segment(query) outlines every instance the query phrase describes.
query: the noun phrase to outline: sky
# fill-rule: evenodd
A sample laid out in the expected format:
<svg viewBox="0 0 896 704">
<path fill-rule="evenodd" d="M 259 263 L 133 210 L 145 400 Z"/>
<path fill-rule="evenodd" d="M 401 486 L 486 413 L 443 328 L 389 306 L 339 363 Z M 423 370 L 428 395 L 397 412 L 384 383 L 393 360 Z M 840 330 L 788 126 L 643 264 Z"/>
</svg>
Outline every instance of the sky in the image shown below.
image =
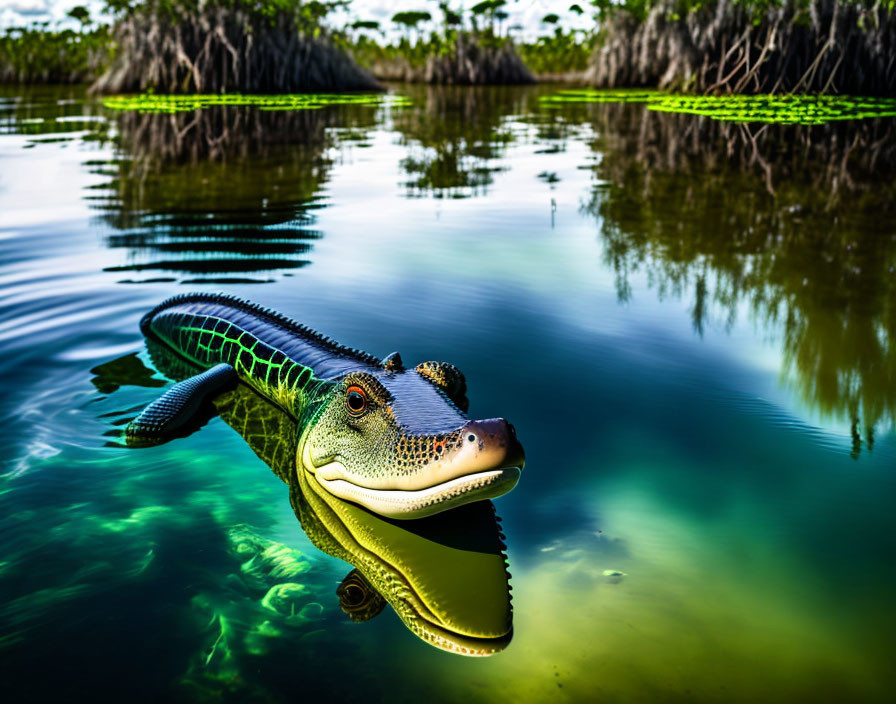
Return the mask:
<svg viewBox="0 0 896 704">
<path fill-rule="evenodd" d="M 555 13 L 561 17 L 561 24 L 567 28 L 585 29 L 593 26 L 593 21 L 587 13 L 579 18 L 568 9 L 575 0 L 508 0 L 505 10 L 509 16 L 507 26 L 518 25 L 522 27 L 521 34 L 524 39 L 531 39 L 545 32 L 540 20 L 548 13 Z M 0 0 L 0 27 L 17 26 L 47 20 L 64 23 L 68 26 L 77 26 L 74 22 L 66 19 L 66 11 L 78 4 L 87 6 L 94 16 L 100 16 L 103 4 L 100 0 Z M 379 21 L 383 28 L 390 28 L 392 15 L 401 10 L 427 10 L 436 18 L 441 16 L 437 0 L 417 0 L 399 2 L 386 0 L 353 0 L 348 13 L 337 13 L 332 16 L 331 23 L 339 26 L 355 19 Z M 450 4 L 454 8 L 474 6 L 478 0 L 453 0 Z M 398 32 L 390 29 L 388 37 L 398 36 Z M 588 9 L 588 3 L 580 0 L 579 4 Z"/>
</svg>

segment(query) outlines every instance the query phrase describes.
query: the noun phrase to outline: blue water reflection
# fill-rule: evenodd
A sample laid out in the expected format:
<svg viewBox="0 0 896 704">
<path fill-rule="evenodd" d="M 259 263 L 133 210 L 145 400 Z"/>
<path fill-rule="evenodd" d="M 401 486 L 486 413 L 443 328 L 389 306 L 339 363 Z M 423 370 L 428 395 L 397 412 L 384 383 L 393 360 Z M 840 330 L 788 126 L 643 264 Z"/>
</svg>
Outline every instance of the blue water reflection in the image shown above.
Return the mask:
<svg viewBox="0 0 896 704">
<path fill-rule="evenodd" d="M 79 96 L 46 92 L 4 95 L 0 133 L 0 413 L 5 451 L 0 517 L 1 646 L 14 690 L 48 695 L 102 688 L 149 698 L 280 698 L 486 700 L 566 698 L 736 700 L 885 700 L 892 690 L 893 568 L 896 443 L 892 427 L 893 230 L 881 217 L 890 186 L 873 182 L 837 192 L 838 216 L 827 222 L 817 201 L 832 187 L 776 172 L 776 201 L 762 175 L 672 143 L 680 118 L 646 114 L 640 106 L 573 106 L 548 115 L 537 106 L 540 88 L 490 91 L 400 88 L 414 99 L 410 107 L 346 106 L 263 121 L 249 107 L 201 115 L 191 134 L 169 116 L 115 115 Z M 271 306 L 347 344 L 381 356 L 397 349 L 407 363 L 444 358 L 465 372 L 473 415 L 511 419 L 527 449 L 527 465 L 517 489 L 498 501 L 512 574 L 515 638 L 503 653 L 478 662 L 443 654 L 413 638 L 394 615 L 354 625 L 340 612 L 335 591 L 348 566 L 316 549 L 299 529 L 283 485 L 230 428 L 216 419 L 191 437 L 141 452 L 115 447 L 116 425 L 159 393 L 150 377 L 124 369 L 119 383 L 97 384 L 92 369 L 124 357 L 149 366 L 136 321 L 169 294 L 221 289 Z M 269 540 L 297 553 L 307 619 L 288 622 L 260 604 L 272 581 L 244 569 L 240 549 L 263 551 Z M 868 373 L 866 341 L 851 351 L 825 330 L 766 314 L 766 293 L 783 296 L 801 320 L 841 319 L 846 330 L 872 330 L 885 353 Z M 814 392 L 819 367 L 853 375 L 831 393 Z M 844 253 L 875 238 L 879 247 L 869 263 Z M 650 159 L 686 153 L 690 165 L 665 164 Z M 782 237 L 780 245 L 745 235 L 764 229 Z M 780 225 L 784 201 L 806 207 Z M 805 260 L 816 249 L 826 267 Z M 825 225 L 830 238 L 810 240 Z"/>
</svg>

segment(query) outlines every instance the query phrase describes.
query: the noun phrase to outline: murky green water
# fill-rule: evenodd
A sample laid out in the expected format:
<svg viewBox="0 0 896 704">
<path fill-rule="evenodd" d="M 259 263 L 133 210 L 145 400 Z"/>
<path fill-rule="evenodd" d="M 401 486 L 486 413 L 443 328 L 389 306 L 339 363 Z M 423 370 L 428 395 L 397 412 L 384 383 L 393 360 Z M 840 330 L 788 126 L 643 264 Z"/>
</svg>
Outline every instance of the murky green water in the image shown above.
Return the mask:
<svg viewBox="0 0 896 704">
<path fill-rule="evenodd" d="M 338 105 L 297 112 L 228 105 L 164 115 L 113 111 L 75 91 L 4 92 L 0 102 L 0 400 L 4 453 L 0 511 L 0 643 L 4 688 L 25 701 L 51 694 L 79 700 L 105 693 L 138 700 L 541 701 L 888 701 L 894 682 L 896 507 L 896 233 L 892 119 L 751 128 L 648 110 L 643 104 L 544 104 L 545 87 L 521 90 L 401 90 L 412 102 Z M 352 566 L 317 549 L 297 522 L 286 487 L 223 417 L 168 445 L 134 451 L 119 446 L 120 428 L 167 383 L 153 369 L 136 322 L 166 296 L 188 290 L 227 291 L 271 306 L 342 341 L 381 356 L 397 348 L 407 362 L 448 359 L 467 374 L 472 416 L 510 418 L 527 450 L 527 465 L 517 489 L 495 502 L 512 575 L 514 637 L 500 654 L 477 660 L 442 652 L 417 638 L 390 607 L 363 624 L 349 620 L 335 591 Z M 432 538 L 436 551 L 458 546 L 474 557 L 490 550 Z"/>
</svg>

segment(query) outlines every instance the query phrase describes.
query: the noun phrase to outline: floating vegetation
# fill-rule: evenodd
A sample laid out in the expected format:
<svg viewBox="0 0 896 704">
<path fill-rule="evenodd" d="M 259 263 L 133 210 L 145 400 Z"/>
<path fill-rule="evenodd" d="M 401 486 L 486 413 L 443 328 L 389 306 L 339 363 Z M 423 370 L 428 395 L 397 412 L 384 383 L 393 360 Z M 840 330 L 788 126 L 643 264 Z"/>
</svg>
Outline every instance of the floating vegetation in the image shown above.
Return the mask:
<svg viewBox="0 0 896 704">
<path fill-rule="evenodd" d="M 257 95 L 234 93 L 206 95 L 158 95 L 151 93 L 134 95 L 123 95 L 113 96 L 103 99 L 103 105 L 108 109 L 149 113 L 174 113 L 198 110 L 214 106 L 253 106 L 263 110 L 303 110 L 318 109 L 335 105 L 379 105 L 402 106 L 410 104 L 409 98 L 398 95 L 384 95 L 376 93 L 321 93 L 270 95 Z"/>
<path fill-rule="evenodd" d="M 551 95 L 541 96 L 539 99 L 542 104 L 549 106 L 570 103 L 602 103 L 607 102 L 611 103 L 624 102 L 647 102 L 655 100 L 663 94 L 655 90 L 627 89 L 576 89 L 574 90 L 563 90 Z"/>
<path fill-rule="evenodd" d="M 549 106 L 557 104 L 580 103 L 644 102 L 649 109 L 664 112 L 700 115 L 717 120 L 736 122 L 756 122 L 809 125 L 822 124 L 832 121 L 887 117 L 896 117 L 896 98 L 887 98 L 817 95 L 734 95 L 722 96 L 700 95 L 671 95 L 660 91 L 614 90 L 583 90 L 564 91 L 541 98 L 542 104 Z"/>
<path fill-rule="evenodd" d="M 718 120 L 740 122 L 758 122 L 813 125 L 836 120 L 848 120 L 883 117 L 896 117 L 896 99 L 821 95 L 786 95 L 680 96 L 667 95 L 648 102 L 648 108 L 652 110 L 702 115 Z"/>
</svg>

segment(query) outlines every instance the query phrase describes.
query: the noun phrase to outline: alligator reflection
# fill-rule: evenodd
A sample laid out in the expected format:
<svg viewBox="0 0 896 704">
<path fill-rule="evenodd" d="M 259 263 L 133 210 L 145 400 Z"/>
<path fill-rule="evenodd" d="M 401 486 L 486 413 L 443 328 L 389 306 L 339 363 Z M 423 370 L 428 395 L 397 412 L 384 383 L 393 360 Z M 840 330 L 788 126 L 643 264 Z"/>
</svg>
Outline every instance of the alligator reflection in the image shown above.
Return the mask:
<svg viewBox="0 0 896 704">
<path fill-rule="evenodd" d="M 491 502 L 479 502 L 416 521 L 393 522 L 375 515 L 358 506 L 339 500 L 321 488 L 312 475 L 296 470 L 297 425 L 290 417 L 243 385 L 214 401 L 217 411 L 290 488 L 291 503 L 305 533 L 319 549 L 356 567 L 337 589 L 341 607 L 353 621 L 365 621 L 377 615 L 388 602 L 411 632 L 435 647 L 463 655 L 489 655 L 504 649 L 512 637 L 512 615 L 502 533 Z"/>
<path fill-rule="evenodd" d="M 853 429 L 853 456 L 873 444 L 875 428 L 891 426 L 896 418 L 896 305 L 896 219 L 868 217 L 869 212 L 888 213 L 896 195 L 892 172 L 896 159 L 896 122 L 879 120 L 822 127 L 771 126 L 758 138 L 737 138 L 739 126 L 681 116 L 665 115 L 626 105 L 600 105 L 590 111 L 598 137 L 595 148 L 604 155 L 595 171 L 601 182 L 584 208 L 599 224 L 605 262 L 615 270 L 618 296 L 623 300 L 631 296 L 630 276 L 642 271 L 659 295 L 691 296 L 693 327 L 700 334 L 713 319 L 729 327 L 743 303 L 764 326 L 782 331 L 784 376 L 821 415 L 848 419 Z M 728 142 L 727 158 L 719 160 L 719 142 Z"/>
<path fill-rule="evenodd" d="M 217 106 L 195 111 L 169 114 L 116 113 L 118 159 L 110 164 L 93 164 L 94 171 L 110 178 L 87 197 L 106 223 L 120 232 L 107 237 L 107 246 L 128 250 L 128 262 L 106 269 L 126 275 L 129 283 L 165 280 L 187 283 L 248 283 L 269 281 L 273 273 L 293 270 L 308 264 L 307 254 L 320 233 L 313 229 L 315 210 L 323 205 L 318 197 L 332 164 L 325 151 L 332 141 L 326 129 L 334 123 L 356 127 L 371 125 L 375 115 L 371 108 L 347 106 L 305 111 L 264 111 L 253 107 Z"/>
</svg>

